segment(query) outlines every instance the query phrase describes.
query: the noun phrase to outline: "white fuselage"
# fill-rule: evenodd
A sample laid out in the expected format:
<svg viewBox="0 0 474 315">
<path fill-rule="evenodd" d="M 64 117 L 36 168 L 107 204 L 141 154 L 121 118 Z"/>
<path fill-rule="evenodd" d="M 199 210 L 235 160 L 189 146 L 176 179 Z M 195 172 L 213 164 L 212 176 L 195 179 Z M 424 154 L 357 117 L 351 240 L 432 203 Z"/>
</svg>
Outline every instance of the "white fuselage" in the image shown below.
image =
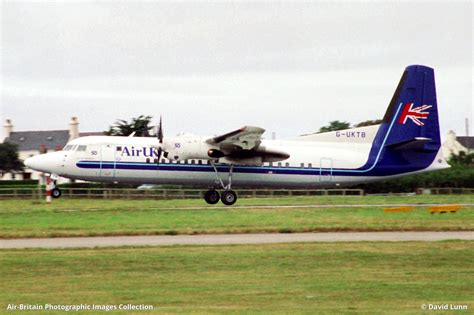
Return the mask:
<svg viewBox="0 0 474 315">
<path fill-rule="evenodd" d="M 70 142 L 65 150 L 47 154 L 36 161 L 32 168 L 67 178 L 90 181 L 147 184 L 165 184 L 215 186 L 217 179 L 212 165 L 205 159 L 192 159 L 173 161 L 163 158 L 158 161 L 157 139 L 144 137 L 121 137 L 93 136 L 76 139 Z M 377 126 L 352 129 L 349 133 L 335 132 L 318 135 L 303 136 L 286 140 L 263 140 L 261 146 L 290 153 L 290 157 L 280 162 L 266 163 L 258 166 L 248 165 L 235 165 L 233 170 L 232 185 L 243 187 L 306 188 L 329 187 L 353 184 L 379 180 L 383 176 L 365 176 L 364 170 L 359 169 L 367 163 L 372 141 L 377 130 Z M 226 182 L 230 166 L 216 161 L 219 176 Z M 190 137 L 188 142 L 185 137 L 180 139 L 180 149 L 184 149 L 193 142 L 197 141 L 195 137 Z M 429 169 L 446 168 L 444 164 L 429 167 Z M 397 174 L 386 177 L 396 177 L 404 174 Z"/>
</svg>

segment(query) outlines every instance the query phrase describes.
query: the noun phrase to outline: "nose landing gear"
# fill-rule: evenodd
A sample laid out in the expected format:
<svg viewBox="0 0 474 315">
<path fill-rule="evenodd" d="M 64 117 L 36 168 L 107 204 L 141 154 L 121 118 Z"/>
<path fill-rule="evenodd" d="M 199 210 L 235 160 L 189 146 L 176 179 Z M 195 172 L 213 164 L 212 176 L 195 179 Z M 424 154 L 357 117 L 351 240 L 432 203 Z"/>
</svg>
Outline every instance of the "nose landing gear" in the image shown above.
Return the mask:
<svg viewBox="0 0 474 315">
<path fill-rule="evenodd" d="M 220 177 L 216 167 L 213 160 L 211 164 L 213 168 L 218 182 L 224 190 L 220 196 L 219 192 L 214 189 L 211 189 L 206 192 L 204 196 L 205 201 L 209 204 L 216 204 L 221 200 L 224 205 L 233 205 L 237 200 L 237 194 L 231 190 L 233 170 L 234 165 L 230 165 L 228 180 L 228 184 L 224 186 L 224 183 Z"/>
<path fill-rule="evenodd" d="M 52 198 L 58 199 L 57 198 L 61 197 L 62 193 L 60 189 L 56 187 L 55 187 L 51 190 L 51 194 Z"/>
<path fill-rule="evenodd" d="M 56 182 L 57 176 L 53 174 L 53 175 L 45 177 L 46 187 L 46 199 L 48 203 L 51 202 L 51 197 L 55 199 L 61 197 L 62 193 L 60 189 L 56 186 Z"/>
</svg>

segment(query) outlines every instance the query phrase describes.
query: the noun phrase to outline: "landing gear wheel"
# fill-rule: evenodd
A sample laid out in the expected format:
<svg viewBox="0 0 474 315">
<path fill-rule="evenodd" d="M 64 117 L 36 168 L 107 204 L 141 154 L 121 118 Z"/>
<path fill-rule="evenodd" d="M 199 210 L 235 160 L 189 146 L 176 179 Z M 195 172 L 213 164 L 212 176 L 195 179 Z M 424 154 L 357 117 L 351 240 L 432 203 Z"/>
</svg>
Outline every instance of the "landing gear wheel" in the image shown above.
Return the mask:
<svg viewBox="0 0 474 315">
<path fill-rule="evenodd" d="M 219 192 L 213 189 L 211 189 L 206 192 L 204 196 L 205 201 L 209 204 L 215 204 L 219 202 L 220 198 Z"/>
<path fill-rule="evenodd" d="M 56 187 L 57 188 L 53 188 L 51 191 L 51 196 L 56 199 L 57 198 L 59 198 L 62 194 L 61 190 L 60 189 Z"/>
<path fill-rule="evenodd" d="M 222 195 L 221 200 L 223 204 L 228 205 L 233 205 L 237 200 L 237 196 L 235 192 L 231 190 L 227 190 L 222 193 Z"/>
</svg>

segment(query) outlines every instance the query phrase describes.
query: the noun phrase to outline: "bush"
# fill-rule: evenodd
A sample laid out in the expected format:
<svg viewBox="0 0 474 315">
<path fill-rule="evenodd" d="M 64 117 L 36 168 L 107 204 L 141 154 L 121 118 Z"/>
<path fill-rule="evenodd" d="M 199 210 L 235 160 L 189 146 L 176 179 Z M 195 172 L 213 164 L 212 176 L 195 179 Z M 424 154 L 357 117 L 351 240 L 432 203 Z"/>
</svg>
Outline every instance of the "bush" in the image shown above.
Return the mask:
<svg viewBox="0 0 474 315">
<path fill-rule="evenodd" d="M 455 187 L 474 188 L 474 167 L 458 166 L 447 169 L 411 175 L 395 179 L 372 183 L 358 185 L 352 188 L 358 188 L 363 189 L 368 193 L 383 193 L 414 192 L 418 188 L 449 187 Z"/>
<path fill-rule="evenodd" d="M 1 180 L 0 182 L 0 186 L 37 186 L 38 184 L 38 180 Z"/>
</svg>

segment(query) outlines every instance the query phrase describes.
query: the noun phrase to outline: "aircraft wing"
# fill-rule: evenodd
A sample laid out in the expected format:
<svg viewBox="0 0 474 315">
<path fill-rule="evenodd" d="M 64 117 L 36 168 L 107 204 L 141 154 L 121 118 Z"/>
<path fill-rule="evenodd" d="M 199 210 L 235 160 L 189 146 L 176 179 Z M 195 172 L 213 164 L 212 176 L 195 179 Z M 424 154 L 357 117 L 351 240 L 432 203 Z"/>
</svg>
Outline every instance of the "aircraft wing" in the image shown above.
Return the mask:
<svg viewBox="0 0 474 315">
<path fill-rule="evenodd" d="M 257 148 L 261 142 L 261 137 L 265 130 L 265 129 L 259 127 L 251 126 L 246 126 L 237 130 L 205 140 L 210 144 L 217 145 L 220 147 L 238 146 L 244 150 L 249 150 Z"/>
</svg>

